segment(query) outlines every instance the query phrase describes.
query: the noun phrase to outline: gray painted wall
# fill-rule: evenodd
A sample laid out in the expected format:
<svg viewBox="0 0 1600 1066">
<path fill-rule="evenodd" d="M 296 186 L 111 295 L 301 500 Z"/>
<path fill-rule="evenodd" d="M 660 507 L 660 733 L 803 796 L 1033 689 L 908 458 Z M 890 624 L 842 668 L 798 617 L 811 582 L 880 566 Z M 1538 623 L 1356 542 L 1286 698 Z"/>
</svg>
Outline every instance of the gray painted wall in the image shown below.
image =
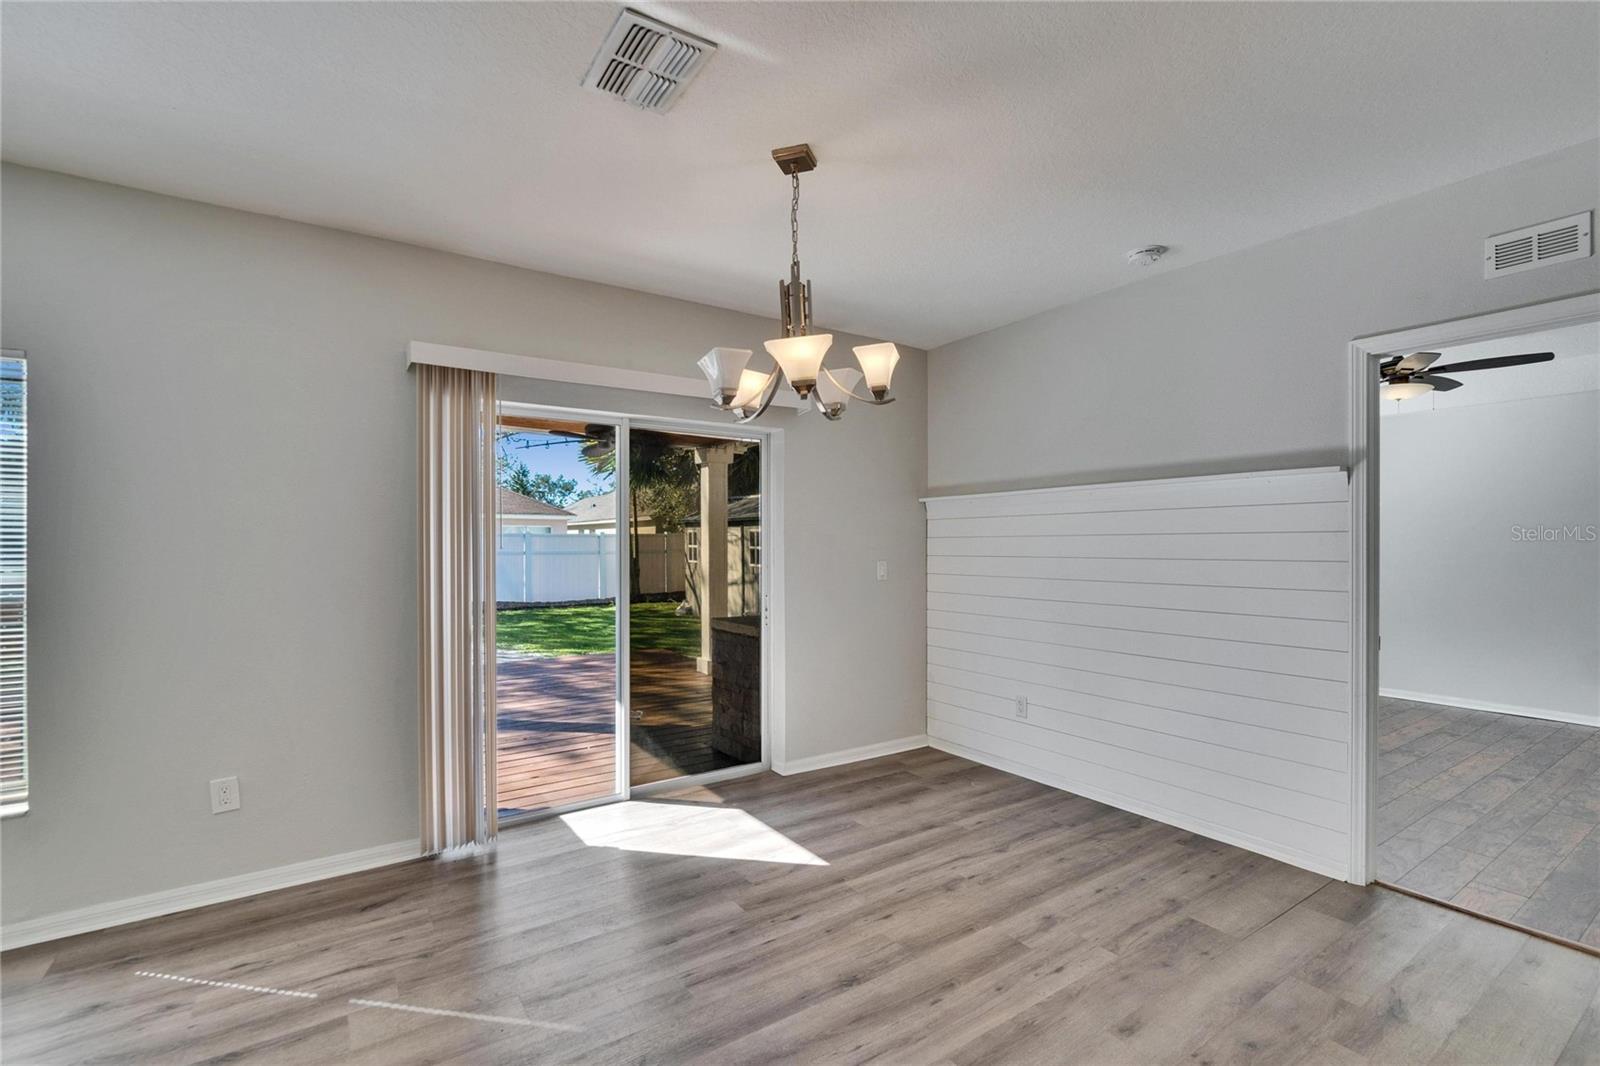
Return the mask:
<svg viewBox="0 0 1600 1066">
<path fill-rule="evenodd" d="M 32 812 L 0 829 L 3 920 L 9 922 L 416 837 L 417 773 L 414 392 L 402 355 L 411 339 L 689 375 L 696 357 L 715 344 L 759 347 L 775 326 L 761 318 L 32 170 L 4 168 L 4 346 L 29 350 L 33 438 L 31 620 Z M 926 371 L 921 353 L 909 352 L 896 377 L 897 404 L 826 425 L 816 416 L 778 415 L 787 434 L 788 758 L 797 759 L 924 732 L 923 610 Z M 238 814 L 210 815 L 207 780 L 237 773 L 244 806 Z M 612 392 L 605 405 L 651 407 L 654 398 Z M 875 581 L 875 560 L 888 560 L 890 582 Z M 717 417 L 702 405 L 686 403 L 678 413 Z M 837 337 L 840 356 L 861 339 Z"/>
<path fill-rule="evenodd" d="M 1400 414 L 1381 419 L 1380 686 L 1384 691 L 1545 712 L 1600 725 L 1600 543 L 1582 536 L 1600 525 L 1600 392 L 1584 392 Z M 1527 532 L 1541 527 L 1557 532 L 1558 540 Z M 1579 537 L 1560 536 L 1566 527 L 1577 528 Z"/>
<path fill-rule="evenodd" d="M 1357 337 L 1593 290 L 1600 286 L 1600 257 L 1487 280 L 1482 277 L 1482 239 L 1492 234 L 1595 207 L 1600 198 L 1600 141 L 1592 141 L 1255 248 L 1150 278 L 930 352 L 929 477 L 933 492 L 974 491 L 1347 463 L 1348 342 Z M 1129 247 L 1162 235 L 1128 234 Z"/>
</svg>

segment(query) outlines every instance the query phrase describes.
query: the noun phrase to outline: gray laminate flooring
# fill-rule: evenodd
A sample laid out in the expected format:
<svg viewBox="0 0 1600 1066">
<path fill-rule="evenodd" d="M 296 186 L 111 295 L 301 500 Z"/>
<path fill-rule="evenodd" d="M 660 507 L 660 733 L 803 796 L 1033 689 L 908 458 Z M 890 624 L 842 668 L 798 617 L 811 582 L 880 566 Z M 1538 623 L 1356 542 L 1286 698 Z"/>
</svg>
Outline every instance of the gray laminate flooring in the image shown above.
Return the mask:
<svg viewBox="0 0 1600 1066">
<path fill-rule="evenodd" d="M 409 863 L 6 953 L 0 960 L 0 1021 L 4 1060 L 19 1063 L 708 1063 L 1090 1064 L 1383 1063 L 1595 1064 L 1600 1053 L 1600 958 L 1382 889 L 1354 887 L 1066 793 L 926 749 L 792 777 L 766 775 L 508 829 L 493 859 Z"/>
<path fill-rule="evenodd" d="M 1376 862 L 1378 879 L 1478 911 L 1600 948 L 1600 728 L 1383 698 L 1379 710 Z"/>
</svg>

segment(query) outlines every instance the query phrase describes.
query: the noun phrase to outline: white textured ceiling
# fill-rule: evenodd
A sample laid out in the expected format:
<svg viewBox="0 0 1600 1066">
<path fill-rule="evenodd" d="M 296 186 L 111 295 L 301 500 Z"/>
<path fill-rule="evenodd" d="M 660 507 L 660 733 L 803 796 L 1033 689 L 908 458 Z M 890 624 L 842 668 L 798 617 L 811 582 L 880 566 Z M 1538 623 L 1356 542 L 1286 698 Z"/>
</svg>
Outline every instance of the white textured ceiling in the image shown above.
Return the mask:
<svg viewBox="0 0 1600 1066">
<path fill-rule="evenodd" d="M 802 253 L 821 323 L 925 347 L 947 342 L 1142 277 L 1122 253 L 1150 241 L 1174 246 L 1157 271 L 1199 261 L 1594 137 L 1600 124 L 1597 4 L 920 4 L 724 3 L 647 5 L 652 13 L 719 42 L 722 48 L 670 114 L 646 114 L 578 86 L 620 5 L 451 3 L 7 3 L 3 6 L 3 156 L 17 162 L 758 313 L 774 314 L 776 282 L 788 263 L 787 182 L 767 156 L 773 146 L 810 140 L 822 166 L 803 182 Z"/>
</svg>

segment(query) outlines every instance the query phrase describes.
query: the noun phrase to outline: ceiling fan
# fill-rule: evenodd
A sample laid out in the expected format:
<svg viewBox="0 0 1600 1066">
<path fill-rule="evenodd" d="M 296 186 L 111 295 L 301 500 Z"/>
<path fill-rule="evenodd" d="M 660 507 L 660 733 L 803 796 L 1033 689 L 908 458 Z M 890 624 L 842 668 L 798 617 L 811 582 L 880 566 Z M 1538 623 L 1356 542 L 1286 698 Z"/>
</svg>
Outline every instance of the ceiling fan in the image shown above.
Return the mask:
<svg viewBox="0 0 1600 1066">
<path fill-rule="evenodd" d="M 1530 353 L 1462 361 L 1433 367 L 1441 353 L 1423 351 L 1404 356 L 1391 356 L 1380 364 L 1380 398 L 1398 401 L 1417 397 L 1432 391 L 1449 391 L 1460 387 L 1462 383 L 1441 374 L 1507 367 L 1551 361 L 1555 357 L 1553 352 Z"/>
</svg>

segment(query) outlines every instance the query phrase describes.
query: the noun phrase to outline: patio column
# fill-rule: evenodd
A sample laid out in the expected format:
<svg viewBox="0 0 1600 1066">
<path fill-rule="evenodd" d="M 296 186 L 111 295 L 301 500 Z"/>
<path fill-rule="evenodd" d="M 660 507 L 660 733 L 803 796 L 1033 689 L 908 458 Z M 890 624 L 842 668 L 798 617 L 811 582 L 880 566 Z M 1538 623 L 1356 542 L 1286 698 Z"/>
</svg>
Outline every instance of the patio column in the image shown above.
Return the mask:
<svg viewBox="0 0 1600 1066">
<path fill-rule="evenodd" d="M 726 616 L 728 608 L 727 552 L 728 548 L 728 468 L 738 446 L 732 442 L 695 447 L 695 459 L 700 475 L 700 545 L 697 578 L 700 609 L 701 648 L 696 663 L 699 672 L 710 675 L 712 659 L 712 619 Z"/>
</svg>

